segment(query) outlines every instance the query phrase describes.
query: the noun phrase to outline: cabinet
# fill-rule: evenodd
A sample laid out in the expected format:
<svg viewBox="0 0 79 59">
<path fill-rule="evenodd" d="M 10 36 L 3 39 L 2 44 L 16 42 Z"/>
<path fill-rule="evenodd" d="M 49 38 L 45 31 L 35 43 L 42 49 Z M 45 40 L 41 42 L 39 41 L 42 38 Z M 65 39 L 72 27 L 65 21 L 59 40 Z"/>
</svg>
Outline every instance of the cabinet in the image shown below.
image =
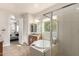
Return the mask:
<svg viewBox="0 0 79 59">
<path fill-rule="evenodd" d="M 3 41 L 0 41 L 0 56 L 4 55 L 3 54 Z"/>
<path fill-rule="evenodd" d="M 29 35 L 28 41 L 29 45 L 33 43 L 33 42 L 43 38 L 40 36 L 42 35 L 36 34 L 38 35 L 33 34 L 35 35 Z"/>
</svg>

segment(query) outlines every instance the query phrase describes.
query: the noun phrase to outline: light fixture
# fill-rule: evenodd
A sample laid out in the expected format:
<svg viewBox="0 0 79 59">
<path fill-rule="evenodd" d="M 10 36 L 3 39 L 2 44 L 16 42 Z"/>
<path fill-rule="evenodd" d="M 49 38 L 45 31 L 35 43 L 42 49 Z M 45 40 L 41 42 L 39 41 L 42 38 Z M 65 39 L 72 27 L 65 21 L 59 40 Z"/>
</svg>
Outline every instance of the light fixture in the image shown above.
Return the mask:
<svg viewBox="0 0 79 59">
<path fill-rule="evenodd" d="M 10 18 L 12 19 L 16 19 L 14 15 L 11 15 Z"/>
<path fill-rule="evenodd" d="M 56 14 L 54 17 L 53 15 L 53 19 L 56 20 L 57 18 Z"/>
<path fill-rule="evenodd" d="M 45 19 L 42 20 L 44 21 L 50 21 L 50 19 L 49 18 L 45 18 Z"/>
<path fill-rule="evenodd" d="M 41 22 L 39 20 L 35 20 L 35 23 Z"/>
</svg>

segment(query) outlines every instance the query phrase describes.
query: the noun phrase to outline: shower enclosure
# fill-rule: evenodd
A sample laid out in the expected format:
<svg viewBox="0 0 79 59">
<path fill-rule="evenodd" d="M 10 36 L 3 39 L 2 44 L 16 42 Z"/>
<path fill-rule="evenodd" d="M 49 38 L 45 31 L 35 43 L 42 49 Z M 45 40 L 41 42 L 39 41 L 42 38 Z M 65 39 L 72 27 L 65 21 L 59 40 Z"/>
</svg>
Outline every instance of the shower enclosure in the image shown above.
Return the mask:
<svg viewBox="0 0 79 59">
<path fill-rule="evenodd" d="M 62 7 L 59 7 L 61 8 L 55 10 L 51 12 L 45 13 L 47 14 L 42 14 L 38 20 L 37 25 L 38 23 L 37 28 L 37 33 L 41 34 L 41 39 L 40 39 L 33 43 L 36 44 L 33 46 L 36 46 L 32 49 L 34 54 L 32 55 L 39 56 L 52 56 L 56 55 L 57 51 L 55 48 L 57 45 L 57 44 L 59 45 L 58 48 L 59 46 L 58 50 L 60 51 L 58 51 L 60 55 L 65 55 L 63 56 L 67 55 L 65 56 L 77 55 L 75 56 L 79 55 L 79 46 L 78 48 L 79 42 L 79 25 L 78 27 L 79 23 L 79 4 L 73 3 L 69 4 L 68 4 Z"/>
<path fill-rule="evenodd" d="M 45 14 L 43 14 L 38 20 L 37 18 L 34 24 L 37 24 L 37 31 L 32 33 L 35 34 L 40 34 L 41 36 L 42 37 L 38 40 L 32 43 L 31 46 L 32 55 L 37 56 L 49 56 L 54 55 L 53 48 L 55 47 L 57 39 L 58 26 L 57 21 L 57 17 L 55 14 L 54 16 L 52 12 L 49 13 Z M 34 30 L 34 27 L 33 28 Z"/>
</svg>

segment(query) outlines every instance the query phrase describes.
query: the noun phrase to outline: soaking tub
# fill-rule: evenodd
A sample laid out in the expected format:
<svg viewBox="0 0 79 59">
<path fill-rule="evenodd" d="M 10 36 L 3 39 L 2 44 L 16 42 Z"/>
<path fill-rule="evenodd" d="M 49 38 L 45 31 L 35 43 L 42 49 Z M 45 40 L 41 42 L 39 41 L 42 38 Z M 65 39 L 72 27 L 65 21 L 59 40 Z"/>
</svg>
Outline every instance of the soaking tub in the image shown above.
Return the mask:
<svg viewBox="0 0 79 59">
<path fill-rule="evenodd" d="M 34 42 L 30 45 L 30 47 L 31 55 L 34 56 L 42 56 L 47 55 L 45 56 L 50 56 L 50 41 L 48 40 L 39 40 Z"/>
</svg>

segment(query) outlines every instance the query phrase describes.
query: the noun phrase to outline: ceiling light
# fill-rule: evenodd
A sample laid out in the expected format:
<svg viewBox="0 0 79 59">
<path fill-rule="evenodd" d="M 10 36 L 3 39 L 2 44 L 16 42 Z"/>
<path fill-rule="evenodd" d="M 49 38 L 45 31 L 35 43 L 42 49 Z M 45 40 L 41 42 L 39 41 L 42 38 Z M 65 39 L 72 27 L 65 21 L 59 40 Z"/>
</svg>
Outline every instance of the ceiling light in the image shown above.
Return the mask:
<svg viewBox="0 0 79 59">
<path fill-rule="evenodd" d="M 41 22 L 39 20 L 35 20 L 35 23 Z"/>
<path fill-rule="evenodd" d="M 42 21 L 51 21 L 49 20 L 51 19 L 47 18 Z"/>
<path fill-rule="evenodd" d="M 13 20 L 16 19 L 14 15 L 11 15 L 10 18 L 11 19 Z"/>
<path fill-rule="evenodd" d="M 53 15 L 53 19 L 56 20 L 57 18 L 56 14 L 54 17 Z"/>
</svg>

